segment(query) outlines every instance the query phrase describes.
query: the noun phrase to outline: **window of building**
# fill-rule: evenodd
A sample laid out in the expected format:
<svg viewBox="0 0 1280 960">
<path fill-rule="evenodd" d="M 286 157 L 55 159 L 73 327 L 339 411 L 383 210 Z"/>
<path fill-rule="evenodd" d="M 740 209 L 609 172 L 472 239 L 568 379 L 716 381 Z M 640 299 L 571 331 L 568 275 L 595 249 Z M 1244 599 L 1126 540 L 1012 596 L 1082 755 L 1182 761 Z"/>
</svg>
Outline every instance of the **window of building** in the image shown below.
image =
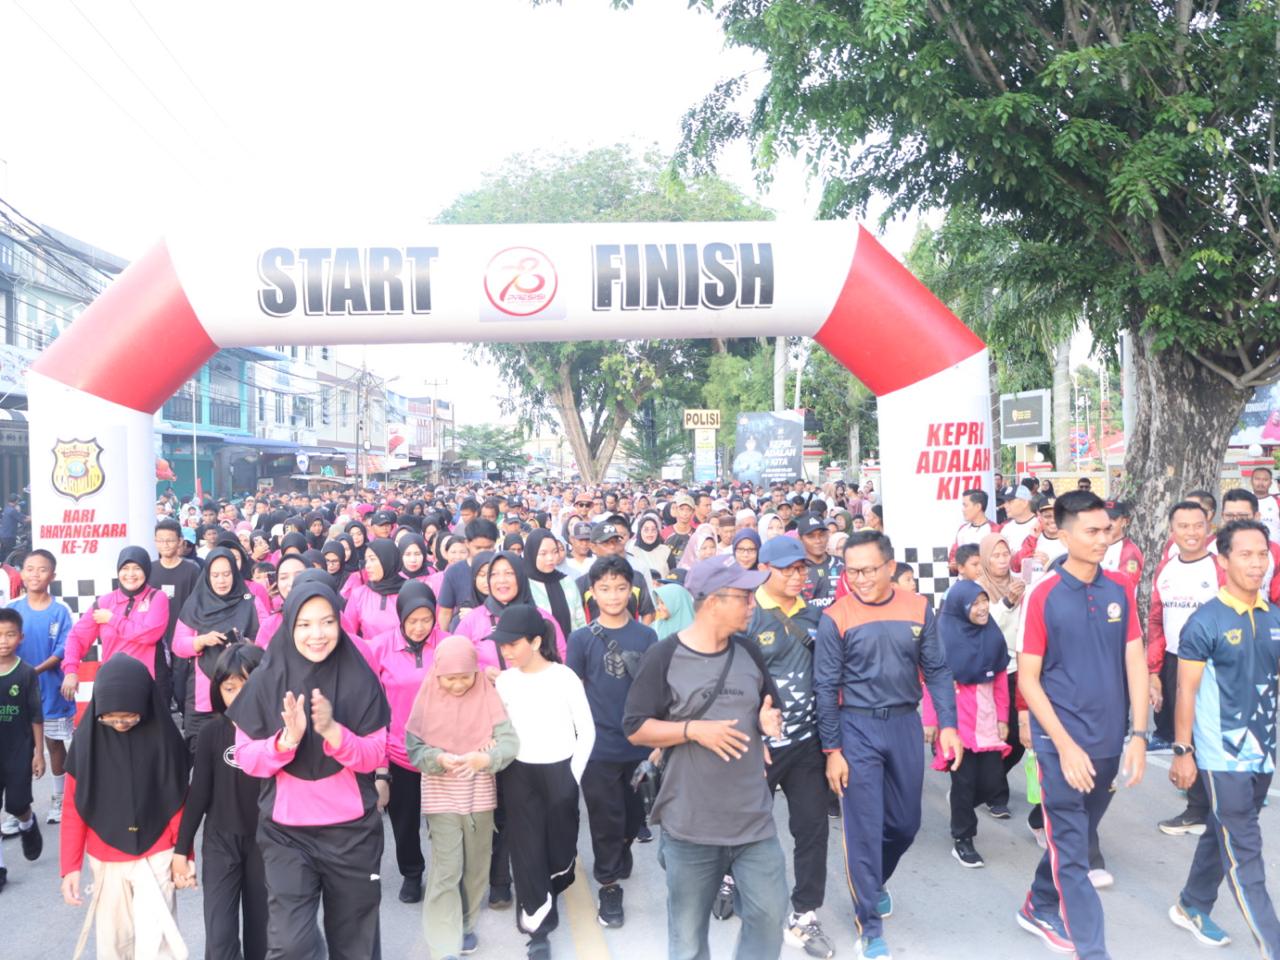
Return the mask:
<svg viewBox="0 0 1280 960">
<path fill-rule="evenodd" d="M 313 347 L 307 346 L 304 350 L 304 357 L 305 361 L 309 363 L 313 362 Z"/>
<path fill-rule="evenodd" d="M 349 426 L 349 405 L 350 395 L 349 391 L 343 390 L 339 394 L 339 425 L 344 428 Z"/>
<path fill-rule="evenodd" d="M 290 355 L 292 359 L 297 360 L 299 355 L 297 346 L 290 346 Z"/>
<path fill-rule="evenodd" d="M 321 352 L 321 359 L 326 362 L 329 358 L 329 349 L 327 346 L 323 346 L 320 348 Z"/>
<path fill-rule="evenodd" d="M 294 425 L 300 427 L 304 426 L 309 429 L 314 428 L 314 416 L 311 398 L 295 397 L 293 401 L 293 415 Z"/>
<path fill-rule="evenodd" d="M 285 396 L 281 393 L 276 393 L 275 398 L 275 422 L 278 424 L 285 424 Z"/>
<path fill-rule="evenodd" d="M 258 403 L 257 408 L 257 418 L 260 423 L 266 422 L 266 391 L 259 391 L 257 399 Z"/>
</svg>

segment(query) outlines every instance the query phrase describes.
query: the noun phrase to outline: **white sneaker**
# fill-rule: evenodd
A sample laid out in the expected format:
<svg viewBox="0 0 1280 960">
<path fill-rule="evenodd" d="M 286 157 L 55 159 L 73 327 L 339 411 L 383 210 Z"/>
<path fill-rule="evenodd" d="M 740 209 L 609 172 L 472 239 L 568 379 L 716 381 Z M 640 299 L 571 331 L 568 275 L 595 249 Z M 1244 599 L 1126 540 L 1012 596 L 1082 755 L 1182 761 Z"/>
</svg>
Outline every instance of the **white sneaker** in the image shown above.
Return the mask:
<svg viewBox="0 0 1280 960">
<path fill-rule="evenodd" d="M 11 837 L 16 836 L 19 832 L 19 822 L 17 818 L 13 816 L 6 816 L 0 822 L 0 835 L 7 837 Z"/>
<path fill-rule="evenodd" d="M 1088 871 L 1088 878 L 1095 889 L 1101 889 L 1108 888 L 1114 885 L 1114 878 L 1112 874 L 1105 869 L 1092 869 Z"/>
<path fill-rule="evenodd" d="M 56 824 L 61 822 L 63 797 L 60 793 L 52 795 L 50 807 L 46 821 L 49 824 Z"/>
</svg>

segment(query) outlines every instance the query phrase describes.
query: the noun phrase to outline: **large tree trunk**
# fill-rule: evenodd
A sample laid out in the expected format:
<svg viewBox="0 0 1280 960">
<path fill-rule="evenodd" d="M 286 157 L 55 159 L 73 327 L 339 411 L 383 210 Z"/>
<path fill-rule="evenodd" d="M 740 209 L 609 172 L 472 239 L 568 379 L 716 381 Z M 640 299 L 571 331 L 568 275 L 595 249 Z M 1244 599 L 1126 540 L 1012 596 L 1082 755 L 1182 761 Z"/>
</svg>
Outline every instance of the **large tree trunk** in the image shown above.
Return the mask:
<svg viewBox="0 0 1280 960">
<path fill-rule="evenodd" d="M 559 370 L 559 377 L 556 389 L 553 393 L 551 399 L 559 415 L 569 441 L 583 484 L 593 484 L 599 479 L 594 473 L 594 465 L 585 428 L 573 392 L 570 367 L 568 363 L 561 363 Z"/>
<path fill-rule="evenodd" d="M 1052 392 L 1054 456 L 1054 467 L 1058 472 L 1070 471 L 1074 465 L 1071 456 L 1071 436 L 1073 392 L 1071 382 L 1070 359 L 1070 336 L 1055 346 L 1054 355 Z"/>
<path fill-rule="evenodd" d="M 1137 388 L 1133 429 L 1127 440 L 1123 494 L 1134 506 L 1130 534 L 1144 554 L 1143 605 L 1168 532 L 1168 509 L 1194 488 L 1219 492 L 1221 468 L 1229 438 L 1252 391 L 1236 389 L 1175 346 L 1158 352 L 1154 351 L 1151 334 L 1135 333 L 1130 337 Z"/>
</svg>

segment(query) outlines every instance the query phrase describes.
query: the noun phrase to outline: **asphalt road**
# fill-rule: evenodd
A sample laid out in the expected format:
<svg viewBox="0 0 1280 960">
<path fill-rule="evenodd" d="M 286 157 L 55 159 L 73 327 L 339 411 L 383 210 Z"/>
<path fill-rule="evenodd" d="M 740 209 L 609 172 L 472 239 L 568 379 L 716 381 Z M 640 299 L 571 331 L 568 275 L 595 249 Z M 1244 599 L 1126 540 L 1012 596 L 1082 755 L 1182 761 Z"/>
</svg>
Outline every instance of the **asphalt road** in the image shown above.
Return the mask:
<svg viewBox="0 0 1280 960">
<path fill-rule="evenodd" d="M 976 843 L 988 863 L 982 870 L 964 870 L 950 857 L 944 796 L 948 778 L 931 770 L 925 777 L 923 829 L 889 886 L 895 898 L 895 915 L 886 922 L 886 936 L 896 958 L 924 960 L 1017 960 L 1054 956 L 1016 926 L 1012 916 L 1023 900 L 1040 853 L 1025 825 L 1026 804 L 1020 801 L 1021 773 L 1014 772 L 1014 819 L 1000 823 L 983 817 Z M 1158 833 L 1154 823 L 1183 809 L 1167 777 L 1167 758 L 1157 757 L 1140 787 L 1120 790 L 1101 828 L 1102 847 L 1117 885 L 1101 894 L 1107 916 L 1109 948 L 1116 959 L 1259 956 L 1232 898 L 1224 895 L 1214 916 L 1234 939 L 1223 951 L 1208 952 L 1166 919 L 1190 862 L 1195 838 L 1170 838 Z M 619 930 L 604 930 L 595 922 L 589 844 L 584 812 L 578 878 L 561 907 L 562 923 L 551 939 L 557 960 L 657 960 L 665 955 L 665 886 L 656 859 L 656 843 L 638 846 L 634 876 L 626 884 L 627 925 Z M 71 956 L 84 913 L 63 903 L 58 890 L 58 839 L 55 827 L 45 827 L 45 855 L 34 864 L 23 861 L 17 840 L 5 840 L 3 848 L 10 881 L 0 896 L 1 957 L 17 960 L 65 960 Z M 395 897 L 399 885 L 388 824 L 383 876 L 382 936 L 385 959 L 426 958 L 419 907 L 401 904 Z M 855 957 L 851 903 L 845 887 L 839 831 L 832 829 L 826 903 L 819 916 L 836 941 L 838 957 Z M 484 911 L 479 928 L 481 951 L 475 956 L 517 960 L 524 956 L 523 939 L 515 930 L 512 910 Z M 178 921 L 194 959 L 203 955 L 200 891 L 179 891 Z M 1262 812 L 1270 889 L 1278 890 L 1279 814 L 1273 805 Z M 712 957 L 731 957 L 739 923 L 712 921 Z M 789 856 L 785 801 L 780 795 L 775 814 Z M 37 811 L 47 811 L 50 780 L 36 783 Z M 801 960 L 803 952 L 784 946 L 783 957 Z"/>
</svg>

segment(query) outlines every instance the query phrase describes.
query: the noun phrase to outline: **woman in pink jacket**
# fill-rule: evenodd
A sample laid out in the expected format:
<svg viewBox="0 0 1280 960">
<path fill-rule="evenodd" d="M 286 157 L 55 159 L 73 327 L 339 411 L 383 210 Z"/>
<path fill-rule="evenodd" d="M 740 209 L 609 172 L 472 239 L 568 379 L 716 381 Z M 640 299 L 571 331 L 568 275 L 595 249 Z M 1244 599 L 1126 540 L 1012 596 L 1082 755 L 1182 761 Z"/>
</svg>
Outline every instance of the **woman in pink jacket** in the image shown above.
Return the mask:
<svg viewBox="0 0 1280 960">
<path fill-rule="evenodd" d="M 105 662 L 117 653 L 124 652 L 143 664 L 154 678 L 158 643 L 167 631 L 169 611 L 168 597 L 161 591 L 148 585 L 152 560 L 142 547 L 125 547 L 119 554 L 117 564 L 118 589 L 97 598 L 91 607 L 72 628 L 68 635 L 62 665 L 64 676 L 62 691 L 64 697 L 74 699 L 79 682 L 78 672 L 82 661 L 95 642 L 101 645 L 100 661 Z"/>
<path fill-rule="evenodd" d="M 513 553 L 498 553 L 490 563 L 488 573 L 488 596 L 477 594 L 478 605 L 465 612 L 453 633 L 471 638 L 476 649 L 480 667 L 505 667 L 496 644 L 489 639 L 503 611 L 512 604 L 534 605 L 525 565 L 521 557 Z M 541 615 L 553 624 L 558 662 L 565 662 L 565 639 L 562 631 L 549 610 L 538 608 Z"/>
<path fill-rule="evenodd" d="M 406 581 L 400 577 L 399 553 L 394 543 L 388 539 L 375 539 L 369 543 L 365 561 L 366 583 L 355 587 L 347 598 L 341 617 L 343 628 L 350 634 L 358 635 L 366 641 L 397 628 L 399 622 L 396 610 L 396 596 Z"/>
<path fill-rule="evenodd" d="M 381 893 L 379 877 L 384 842 L 373 773 L 386 760 L 386 729 L 392 717 L 380 683 L 339 623 L 338 597 L 328 586 L 308 578 L 294 583 L 284 608 L 282 629 L 273 637 L 262 665 L 252 675 L 226 714 L 236 726 L 235 761 L 246 774 L 266 780 L 259 798 L 258 844 L 262 850 L 268 894 L 268 955 L 279 960 L 305 960 L 326 955 L 337 960 L 378 956 L 378 921 Z M 321 901 L 325 909 L 323 938 L 316 921 Z"/>
</svg>

